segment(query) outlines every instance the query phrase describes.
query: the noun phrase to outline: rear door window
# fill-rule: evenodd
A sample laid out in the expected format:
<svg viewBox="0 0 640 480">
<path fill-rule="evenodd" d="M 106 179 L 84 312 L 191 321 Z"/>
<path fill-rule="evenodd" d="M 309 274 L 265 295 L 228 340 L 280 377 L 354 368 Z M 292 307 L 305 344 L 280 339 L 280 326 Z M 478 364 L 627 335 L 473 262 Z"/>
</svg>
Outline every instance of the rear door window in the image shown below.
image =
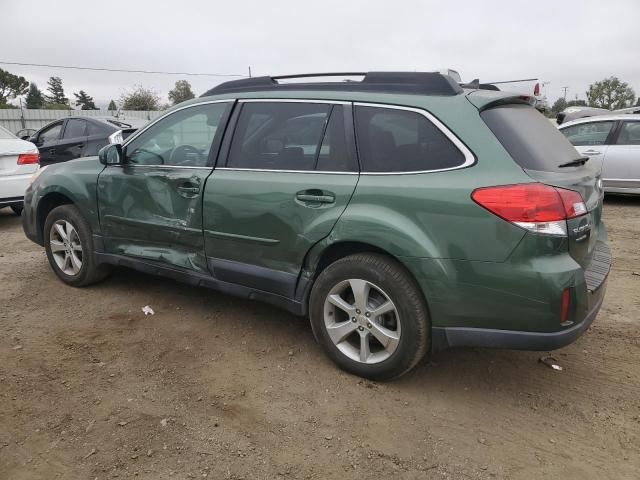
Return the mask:
<svg viewBox="0 0 640 480">
<path fill-rule="evenodd" d="M 616 141 L 616 145 L 640 145 L 640 122 L 633 122 L 625 121 L 622 125 Z"/>
<path fill-rule="evenodd" d="M 529 105 L 514 104 L 488 109 L 480 113 L 481 117 L 515 162 L 524 169 L 543 171 L 564 171 L 559 165 L 581 158 L 580 154 L 558 129 L 545 117 Z"/>
<path fill-rule="evenodd" d="M 62 129 L 62 121 L 49 127 L 44 130 L 39 134 L 38 139 L 39 143 L 45 143 L 58 140 Z"/>
<path fill-rule="evenodd" d="M 71 139 L 86 136 L 86 121 L 78 119 L 69 119 L 66 124 L 63 136 L 64 139 Z"/>
<path fill-rule="evenodd" d="M 392 108 L 363 106 L 356 106 L 356 127 L 358 150 L 363 172 L 407 172 L 449 169 L 461 166 L 466 162 L 465 155 L 436 125 L 423 115 L 413 111 Z"/>
<path fill-rule="evenodd" d="M 95 124 L 91 122 L 87 122 L 88 128 L 88 136 L 99 135 L 104 135 L 108 136 L 116 130 L 113 128 L 111 128 L 104 125 Z"/>
<path fill-rule="evenodd" d="M 600 122 L 591 122 L 583 123 L 563 128 L 561 131 L 570 142 L 575 146 L 591 146 L 604 145 L 615 123 L 614 121 L 602 121 Z"/>
<path fill-rule="evenodd" d="M 305 171 L 314 169 L 332 106 L 328 104 L 287 102 L 248 102 L 243 104 L 232 141 L 227 163 L 227 167 L 234 168 Z"/>
</svg>

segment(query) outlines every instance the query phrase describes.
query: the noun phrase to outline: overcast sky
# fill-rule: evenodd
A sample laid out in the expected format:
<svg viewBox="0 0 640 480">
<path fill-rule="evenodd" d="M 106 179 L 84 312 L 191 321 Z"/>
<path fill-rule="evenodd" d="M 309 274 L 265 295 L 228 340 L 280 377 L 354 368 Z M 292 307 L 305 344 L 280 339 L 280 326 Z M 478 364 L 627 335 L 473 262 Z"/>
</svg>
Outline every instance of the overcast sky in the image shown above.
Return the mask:
<svg viewBox="0 0 640 480">
<path fill-rule="evenodd" d="M 458 69 L 464 80 L 494 81 L 535 77 L 547 82 L 546 93 L 551 102 L 563 94 L 562 87 L 569 86 L 567 98 L 584 97 L 588 84 L 614 74 L 640 92 L 640 0 L 526 0 L 449 1 L 403 0 L 235 1 L 191 0 L 171 1 L 111 0 L 107 2 L 51 0 L 0 0 L 2 35 L 0 61 L 127 69 L 246 75 L 250 65 L 254 75 L 333 71 L 402 70 L 432 71 L 444 68 Z M 82 89 L 95 98 L 97 105 L 104 108 L 111 98 L 118 100 L 123 91 L 138 83 L 156 90 L 164 100 L 177 79 L 188 79 L 197 95 L 226 79 L 221 77 L 158 75 L 51 69 L 0 64 L 0 68 L 26 77 L 44 90 L 49 76 L 61 76 L 67 97 Z M 532 83 L 514 87 L 531 91 Z"/>
</svg>

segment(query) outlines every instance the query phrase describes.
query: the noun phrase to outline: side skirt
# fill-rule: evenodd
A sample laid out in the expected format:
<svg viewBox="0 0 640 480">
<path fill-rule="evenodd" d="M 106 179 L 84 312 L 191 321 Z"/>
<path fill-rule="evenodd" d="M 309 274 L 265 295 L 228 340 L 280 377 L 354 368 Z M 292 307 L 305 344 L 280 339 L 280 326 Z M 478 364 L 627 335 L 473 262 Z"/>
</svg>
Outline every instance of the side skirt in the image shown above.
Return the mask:
<svg viewBox="0 0 640 480">
<path fill-rule="evenodd" d="M 152 261 L 113 254 L 94 252 L 96 263 L 127 267 L 144 273 L 166 277 L 194 286 L 209 288 L 227 294 L 252 300 L 260 301 L 274 305 L 296 315 L 306 316 L 306 302 L 299 301 L 252 287 L 237 284 L 220 280 L 210 276 L 157 263 Z"/>
</svg>

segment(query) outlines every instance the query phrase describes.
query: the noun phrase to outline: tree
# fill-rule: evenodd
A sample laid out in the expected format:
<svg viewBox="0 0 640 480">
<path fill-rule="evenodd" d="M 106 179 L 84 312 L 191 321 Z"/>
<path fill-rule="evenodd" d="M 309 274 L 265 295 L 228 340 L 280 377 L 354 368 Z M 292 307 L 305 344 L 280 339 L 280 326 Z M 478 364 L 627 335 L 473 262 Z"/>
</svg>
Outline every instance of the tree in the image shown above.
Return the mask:
<svg viewBox="0 0 640 480">
<path fill-rule="evenodd" d="M 117 109 L 116 102 L 115 104 L 114 100 L 111 100 L 108 106 L 108 110 L 111 111 L 116 111 Z"/>
<path fill-rule="evenodd" d="M 571 101 L 567 102 L 567 107 L 576 106 L 587 106 L 587 104 L 585 100 L 578 99 L 576 95 L 576 99 Z"/>
<path fill-rule="evenodd" d="M 38 109 L 43 108 L 45 101 L 43 94 L 40 90 L 35 83 L 32 82 L 29 87 L 29 89 L 26 98 L 26 109 Z"/>
<path fill-rule="evenodd" d="M 567 107 L 567 103 L 565 99 L 561 97 L 556 100 L 552 106 L 552 112 L 557 115 L 557 114 L 561 112 Z"/>
<path fill-rule="evenodd" d="M 635 98 L 635 91 L 625 82 L 621 82 L 617 77 L 613 76 L 592 84 L 586 93 L 589 106 L 610 109 L 619 109 L 632 105 Z"/>
<path fill-rule="evenodd" d="M 81 106 L 81 110 L 97 110 L 97 107 L 96 107 L 92 97 L 82 90 L 80 90 L 79 93 L 73 93 L 76 98 L 76 103 L 75 101 L 76 106 Z"/>
<path fill-rule="evenodd" d="M 47 89 L 50 94 L 45 96 L 47 102 L 52 104 L 67 105 L 69 104 L 69 100 L 65 97 L 61 77 L 51 77 L 48 81 L 48 87 Z"/>
<path fill-rule="evenodd" d="M 136 110 L 141 111 L 158 110 L 160 103 L 160 98 L 156 92 L 150 89 L 147 89 L 140 85 L 135 85 L 131 91 L 123 93 L 120 99 L 120 102 L 123 110 Z"/>
<path fill-rule="evenodd" d="M 175 84 L 174 89 L 169 92 L 168 97 L 174 106 L 175 105 L 184 101 L 195 98 L 195 96 L 192 90 L 189 82 L 185 80 L 178 80 Z"/>
<path fill-rule="evenodd" d="M 51 110 L 71 110 L 71 108 L 69 104 L 61 104 L 55 103 L 45 102 L 43 106 L 44 109 Z"/>
<path fill-rule="evenodd" d="M 29 84 L 24 77 L 15 75 L 0 68 L 0 105 L 6 104 L 9 98 L 14 98 L 20 95 L 24 95 L 27 91 Z"/>
</svg>

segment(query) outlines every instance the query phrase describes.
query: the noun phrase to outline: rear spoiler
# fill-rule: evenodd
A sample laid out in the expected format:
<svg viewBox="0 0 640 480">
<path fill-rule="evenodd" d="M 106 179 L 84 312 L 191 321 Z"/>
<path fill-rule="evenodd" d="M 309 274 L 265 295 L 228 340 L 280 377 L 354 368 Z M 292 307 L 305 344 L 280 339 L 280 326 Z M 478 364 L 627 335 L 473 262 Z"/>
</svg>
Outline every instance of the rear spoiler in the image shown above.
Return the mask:
<svg viewBox="0 0 640 480">
<path fill-rule="evenodd" d="M 501 91 L 498 87 L 493 84 L 487 83 L 481 83 L 477 78 L 468 83 L 460 83 L 460 86 L 463 88 L 478 90 L 482 90 Z"/>
<path fill-rule="evenodd" d="M 536 101 L 535 97 L 526 95 L 521 95 L 510 93 L 489 91 L 480 89 L 482 90 L 475 90 L 467 94 L 467 99 L 481 111 L 503 105 L 518 104 L 523 104 L 533 106 Z"/>
</svg>

